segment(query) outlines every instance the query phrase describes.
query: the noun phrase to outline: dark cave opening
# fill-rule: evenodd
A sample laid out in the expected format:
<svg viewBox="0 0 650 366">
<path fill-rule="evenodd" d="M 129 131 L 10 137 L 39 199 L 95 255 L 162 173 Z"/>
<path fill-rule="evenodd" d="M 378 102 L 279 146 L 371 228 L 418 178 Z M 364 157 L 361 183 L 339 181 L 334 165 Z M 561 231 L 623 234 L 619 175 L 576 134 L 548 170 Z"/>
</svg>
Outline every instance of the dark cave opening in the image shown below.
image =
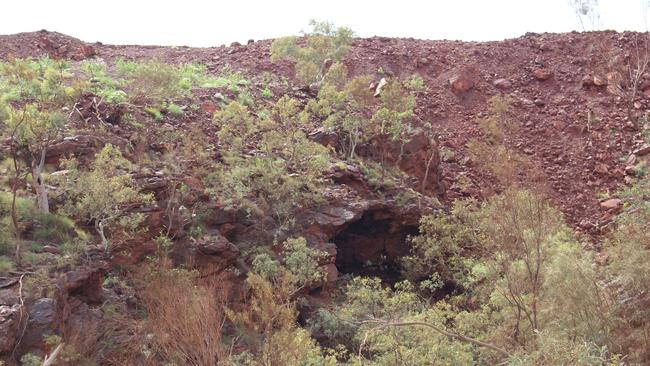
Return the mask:
<svg viewBox="0 0 650 366">
<path fill-rule="evenodd" d="M 379 277 L 384 283 L 393 284 L 402 279 L 399 260 L 403 256 L 408 254 L 409 248 L 407 242 L 407 236 L 417 234 L 418 230 L 417 226 L 405 224 L 396 220 L 393 213 L 380 210 L 367 212 L 357 221 L 352 223 L 332 239 L 337 248 L 336 266 L 340 274 L 347 274 Z"/>
</svg>

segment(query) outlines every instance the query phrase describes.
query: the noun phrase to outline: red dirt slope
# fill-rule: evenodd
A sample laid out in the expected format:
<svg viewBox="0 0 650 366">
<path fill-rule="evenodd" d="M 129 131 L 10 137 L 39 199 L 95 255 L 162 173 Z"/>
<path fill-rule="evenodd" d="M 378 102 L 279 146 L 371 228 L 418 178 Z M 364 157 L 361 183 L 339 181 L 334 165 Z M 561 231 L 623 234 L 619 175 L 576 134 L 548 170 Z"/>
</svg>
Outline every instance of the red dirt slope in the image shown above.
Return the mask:
<svg viewBox="0 0 650 366">
<path fill-rule="evenodd" d="M 443 177 L 448 189 L 443 199 L 447 202 L 462 196 L 483 196 L 494 189 L 494 180 L 476 168 L 480 163 L 468 158 L 466 144 L 471 138 L 482 137 L 476 118 L 488 115 L 488 98 L 501 93 L 508 94 L 514 99 L 509 117 L 519 128 L 505 139 L 508 145 L 530 158 L 549 185 L 553 199 L 571 225 L 595 235 L 613 217 L 612 209 L 602 209 L 599 200 L 614 194 L 624 184 L 629 156 L 648 141 L 648 131 L 633 125 L 628 119 L 627 102 L 622 91 L 625 87 L 624 67 L 635 58 L 639 34 L 607 32 L 561 34 L 530 34 L 511 40 L 484 43 L 382 38 L 356 39 L 345 62 L 352 74 L 381 74 L 407 77 L 416 74 L 424 78 L 427 90 L 419 96 L 417 114 L 421 122 L 429 122 L 438 134 L 443 151 Z M 226 65 L 250 74 L 269 71 L 291 78 L 293 72 L 290 63 L 270 63 L 270 40 L 210 48 L 105 45 L 98 43 L 90 44 L 56 33 L 42 31 L 0 37 L 0 58 L 50 55 L 51 57 L 78 60 L 93 57 L 109 60 L 121 57 L 129 59 L 155 58 L 173 63 L 194 61 L 206 64 L 210 70 L 219 70 Z M 646 113 L 650 102 L 650 89 L 645 93 L 640 92 L 632 111 L 633 122 Z M 646 75 L 640 88 L 650 88 L 650 76 Z M 453 184 L 463 175 L 470 184 Z"/>
</svg>

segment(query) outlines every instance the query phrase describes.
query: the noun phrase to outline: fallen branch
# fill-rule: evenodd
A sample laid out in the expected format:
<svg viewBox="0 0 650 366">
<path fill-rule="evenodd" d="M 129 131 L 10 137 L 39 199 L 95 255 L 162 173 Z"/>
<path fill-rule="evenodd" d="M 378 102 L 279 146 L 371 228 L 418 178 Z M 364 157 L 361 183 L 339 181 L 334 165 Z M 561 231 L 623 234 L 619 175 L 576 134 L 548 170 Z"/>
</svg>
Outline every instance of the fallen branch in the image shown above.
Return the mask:
<svg viewBox="0 0 650 366">
<path fill-rule="evenodd" d="M 498 352 L 507 357 L 512 357 L 512 354 L 505 350 L 497 346 L 466 336 L 450 332 L 440 328 L 430 323 L 419 321 L 398 321 L 394 322 L 378 319 L 373 319 L 362 323 L 374 323 L 380 326 L 377 328 L 410 326 L 422 326 L 427 327 L 445 336 L 482 347 Z"/>
<path fill-rule="evenodd" d="M 0 289 L 5 288 L 11 287 L 12 286 L 19 282 L 19 279 L 17 278 L 13 278 L 15 279 L 9 279 L 5 282 L 0 283 Z"/>
<path fill-rule="evenodd" d="M 64 343 L 60 343 L 54 350 L 50 355 L 46 355 L 43 362 L 42 366 L 52 366 L 62 348 L 63 344 Z"/>
<path fill-rule="evenodd" d="M 24 300 L 22 292 L 23 290 L 23 279 L 25 274 L 20 276 L 18 281 L 19 285 L 19 289 L 18 294 L 20 302 L 20 315 L 19 324 L 23 323 L 23 327 L 20 336 L 14 346 L 12 353 L 12 357 L 13 357 L 24 336 L 29 318 L 29 313 L 26 318 L 24 318 L 25 312 Z"/>
</svg>

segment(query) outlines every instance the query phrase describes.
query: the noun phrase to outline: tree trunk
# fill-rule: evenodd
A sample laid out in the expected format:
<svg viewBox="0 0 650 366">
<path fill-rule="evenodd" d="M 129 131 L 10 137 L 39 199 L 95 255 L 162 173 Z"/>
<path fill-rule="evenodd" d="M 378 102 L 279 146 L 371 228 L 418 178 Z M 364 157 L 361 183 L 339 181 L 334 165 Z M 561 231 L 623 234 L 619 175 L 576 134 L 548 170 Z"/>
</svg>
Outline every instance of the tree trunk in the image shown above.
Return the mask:
<svg viewBox="0 0 650 366">
<path fill-rule="evenodd" d="M 45 184 L 44 179 L 42 174 L 45 162 L 46 149 L 42 149 L 39 160 L 38 164 L 32 164 L 32 170 L 33 184 L 36 190 L 37 206 L 40 213 L 45 214 L 49 214 L 49 205 L 47 187 Z"/>
<path fill-rule="evenodd" d="M 12 184 L 12 194 L 11 217 L 14 229 L 16 242 L 15 245 L 15 262 L 19 267 L 21 264 L 21 235 L 18 223 L 16 204 L 18 185 L 20 174 L 19 163 L 18 163 L 15 139 L 15 136 L 20 126 L 24 121 L 25 113 L 23 109 L 22 118 L 15 126 L 11 134 L 11 154 L 14 170 L 14 180 Z"/>
<path fill-rule="evenodd" d="M 11 215 L 12 223 L 14 228 L 15 240 L 15 252 L 14 254 L 16 263 L 19 267 L 21 264 L 21 238 L 16 209 L 16 200 L 18 185 L 18 180 L 19 178 L 17 164 L 14 156 L 14 163 L 16 167 L 16 172 L 12 186 L 12 196 Z"/>
<path fill-rule="evenodd" d="M 108 252 L 108 247 L 109 243 L 105 235 L 104 230 L 104 224 L 103 220 L 96 220 L 95 223 L 95 228 L 97 232 L 100 236 L 102 245 L 104 250 Z"/>
</svg>

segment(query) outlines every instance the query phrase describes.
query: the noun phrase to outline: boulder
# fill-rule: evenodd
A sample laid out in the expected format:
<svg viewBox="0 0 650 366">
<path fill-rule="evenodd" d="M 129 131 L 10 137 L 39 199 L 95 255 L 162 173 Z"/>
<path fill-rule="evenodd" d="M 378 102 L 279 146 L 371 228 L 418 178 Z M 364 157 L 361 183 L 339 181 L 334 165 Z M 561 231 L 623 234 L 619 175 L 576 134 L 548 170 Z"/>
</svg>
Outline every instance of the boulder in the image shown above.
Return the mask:
<svg viewBox="0 0 650 366">
<path fill-rule="evenodd" d="M 473 67 L 465 67 L 455 73 L 450 77 L 448 81 L 450 86 L 453 93 L 458 94 L 464 93 L 472 89 L 476 85 L 478 78 L 478 70 Z"/>
<path fill-rule="evenodd" d="M 16 340 L 17 332 L 21 319 L 21 304 L 16 292 L 12 289 L 4 289 L 0 291 L 0 355 L 7 354 L 13 350 Z"/>
<path fill-rule="evenodd" d="M 27 326 L 25 329 L 20 345 L 21 353 L 28 352 L 36 353 L 48 347 L 44 342 L 44 337 L 53 334 L 55 329 L 56 307 L 56 301 L 52 298 L 41 298 L 29 307 L 29 316 Z"/>
<path fill-rule="evenodd" d="M 67 136 L 60 141 L 54 144 L 47 149 L 46 158 L 46 163 L 53 163 L 66 156 L 92 155 L 102 148 L 105 144 L 110 143 L 115 146 L 122 148 L 128 145 L 128 140 L 122 138 L 114 135 L 107 139 L 107 136 L 85 135 L 76 135 L 72 136 Z"/>
<path fill-rule="evenodd" d="M 97 266 L 92 266 L 82 267 L 66 273 L 62 277 L 59 281 L 59 287 L 65 291 L 67 296 L 80 298 L 82 301 L 93 304 L 100 304 L 103 300 L 103 288 L 102 286 L 106 271 L 105 265 L 101 264 Z"/>
<path fill-rule="evenodd" d="M 493 85 L 499 89 L 507 89 L 511 88 L 512 84 L 509 80 L 503 78 L 499 78 L 501 79 L 498 79 L 493 82 Z"/>
<path fill-rule="evenodd" d="M 601 208 L 606 209 L 615 209 L 619 207 L 622 203 L 622 199 L 612 198 L 604 201 L 600 203 Z"/>
<path fill-rule="evenodd" d="M 533 75 L 535 79 L 539 81 L 543 81 L 547 80 L 552 77 L 553 73 L 553 71 L 547 68 L 538 68 L 533 71 Z"/>
<path fill-rule="evenodd" d="M 644 144 L 640 147 L 639 148 L 634 150 L 633 154 L 637 156 L 644 156 L 648 154 L 650 154 L 650 144 L 646 144 L 648 143 Z"/>
<path fill-rule="evenodd" d="M 597 86 L 605 86 L 608 84 L 608 80 L 597 75 L 593 77 L 593 84 Z"/>
<path fill-rule="evenodd" d="M 308 135 L 309 139 L 318 143 L 324 146 L 334 147 L 338 144 L 339 140 L 338 134 L 336 132 L 330 131 L 322 127 L 315 130 Z"/>
<path fill-rule="evenodd" d="M 391 153 L 393 162 L 397 163 L 397 159 L 402 151 L 402 158 L 399 164 L 399 168 L 404 172 L 418 181 L 418 190 L 422 188 L 426 191 L 436 194 L 443 194 L 445 189 L 442 183 L 442 172 L 439 146 L 435 138 L 431 138 L 423 133 L 419 133 L 412 136 L 410 140 L 402 147 L 398 142 L 391 146 Z M 423 183 L 426 175 L 426 182 Z M 429 164 L 427 173 L 427 163 Z"/>
<path fill-rule="evenodd" d="M 221 272 L 233 264 L 239 256 L 240 252 L 238 248 L 226 238 L 216 231 L 205 235 L 197 240 L 185 241 L 178 241 L 172 250 L 171 256 L 174 260 L 176 265 L 184 265 L 188 267 L 197 269 L 203 274 L 209 273 L 216 274 Z"/>
<path fill-rule="evenodd" d="M 608 174 L 609 172 L 609 168 L 606 164 L 600 163 L 596 165 L 594 171 L 599 174 L 604 175 Z"/>
</svg>

